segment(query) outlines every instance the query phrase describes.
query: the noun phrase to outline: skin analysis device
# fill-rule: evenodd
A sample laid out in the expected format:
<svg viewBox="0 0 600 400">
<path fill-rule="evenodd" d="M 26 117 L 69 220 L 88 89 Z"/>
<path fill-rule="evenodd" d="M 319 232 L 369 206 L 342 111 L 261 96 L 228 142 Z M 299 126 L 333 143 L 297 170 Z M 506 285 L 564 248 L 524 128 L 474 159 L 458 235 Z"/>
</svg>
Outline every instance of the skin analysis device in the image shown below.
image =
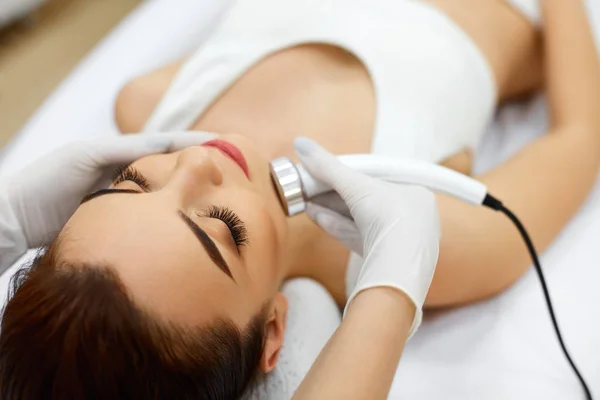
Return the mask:
<svg viewBox="0 0 600 400">
<path fill-rule="evenodd" d="M 352 169 L 372 177 L 392 183 L 421 185 L 433 191 L 450 195 L 470 204 L 477 205 L 483 205 L 488 194 L 487 187 L 480 182 L 467 176 L 439 165 L 418 161 L 368 154 L 338 156 L 340 161 Z M 319 195 L 331 191 L 330 187 L 312 177 L 301 164 L 294 165 L 290 158 L 282 157 L 271 161 L 271 174 L 284 210 L 289 217 L 303 212 L 306 208 L 306 202 Z"/>
</svg>

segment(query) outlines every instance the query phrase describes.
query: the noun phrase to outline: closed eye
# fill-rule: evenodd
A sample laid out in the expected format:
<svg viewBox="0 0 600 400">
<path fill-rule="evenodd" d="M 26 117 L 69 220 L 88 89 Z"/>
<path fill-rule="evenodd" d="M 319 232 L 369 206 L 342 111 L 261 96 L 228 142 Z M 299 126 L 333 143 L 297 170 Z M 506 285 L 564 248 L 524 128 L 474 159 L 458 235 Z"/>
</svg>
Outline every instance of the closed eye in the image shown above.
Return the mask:
<svg viewBox="0 0 600 400">
<path fill-rule="evenodd" d="M 215 206 L 214 205 L 209 207 L 209 208 L 205 214 L 197 213 L 200 216 L 221 220 L 228 228 L 239 254 L 240 248 L 249 244 L 249 238 L 245 223 L 242 220 L 236 213 L 227 207 Z"/>
<path fill-rule="evenodd" d="M 146 191 L 150 191 L 150 185 L 147 179 L 136 169 L 132 165 L 131 166 L 118 168 L 113 179 L 112 184 L 115 185 L 126 181 L 130 181 L 134 183 L 139 186 L 142 190 Z"/>
</svg>

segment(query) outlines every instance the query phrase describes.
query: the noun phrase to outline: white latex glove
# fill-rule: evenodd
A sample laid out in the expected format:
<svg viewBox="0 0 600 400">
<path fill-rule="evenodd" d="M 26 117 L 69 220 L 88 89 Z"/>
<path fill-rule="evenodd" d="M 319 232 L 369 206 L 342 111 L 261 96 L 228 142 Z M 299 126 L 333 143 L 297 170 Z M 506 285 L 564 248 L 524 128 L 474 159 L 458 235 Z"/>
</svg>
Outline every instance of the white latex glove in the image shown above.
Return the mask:
<svg viewBox="0 0 600 400">
<path fill-rule="evenodd" d="M 52 152 L 44 156 L 17 173 L 0 180 L 0 273 L 4 270 L 29 248 L 33 248 L 43 245 L 59 231 L 74 212 L 85 195 L 95 190 L 108 186 L 116 167 L 128 164 L 147 155 L 175 151 L 194 145 L 198 145 L 216 137 L 215 134 L 199 132 L 177 132 L 156 134 L 130 135 L 75 142 Z"/>
<path fill-rule="evenodd" d="M 422 308 L 433 277 L 438 256 L 440 231 L 436 200 L 432 192 L 422 187 L 407 185 L 390 184 L 351 170 L 312 140 L 299 137 L 293 144 L 302 164 L 313 177 L 331 186 L 343 201 L 352 217 L 348 218 L 333 210 L 312 204 L 309 205 L 309 214 L 321 228 L 345 244 L 352 250 L 364 257 L 364 262 L 345 309 L 360 291 L 376 287 L 391 287 L 403 292 L 415 305 L 416 311 L 410 335 L 415 332 L 422 320 Z"/>
</svg>

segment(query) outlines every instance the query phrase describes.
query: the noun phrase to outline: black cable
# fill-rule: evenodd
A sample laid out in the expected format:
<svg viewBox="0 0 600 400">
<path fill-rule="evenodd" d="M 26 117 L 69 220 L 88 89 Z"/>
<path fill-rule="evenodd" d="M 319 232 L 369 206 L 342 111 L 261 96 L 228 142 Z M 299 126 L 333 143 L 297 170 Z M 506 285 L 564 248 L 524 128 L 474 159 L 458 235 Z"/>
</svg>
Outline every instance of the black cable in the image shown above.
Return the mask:
<svg viewBox="0 0 600 400">
<path fill-rule="evenodd" d="M 507 208 L 499 200 L 488 194 L 482 204 L 497 211 L 504 213 L 516 226 L 524 240 L 528 249 L 541 284 L 543 292 L 555 332 L 563 352 L 565 356 L 581 384 L 586 395 L 586 400 L 593 400 L 591 392 L 585 380 L 573 361 L 571 356 L 567 349 L 562 336 L 552 303 L 547 285 L 535 248 L 525 228 L 518 218 Z"/>
</svg>

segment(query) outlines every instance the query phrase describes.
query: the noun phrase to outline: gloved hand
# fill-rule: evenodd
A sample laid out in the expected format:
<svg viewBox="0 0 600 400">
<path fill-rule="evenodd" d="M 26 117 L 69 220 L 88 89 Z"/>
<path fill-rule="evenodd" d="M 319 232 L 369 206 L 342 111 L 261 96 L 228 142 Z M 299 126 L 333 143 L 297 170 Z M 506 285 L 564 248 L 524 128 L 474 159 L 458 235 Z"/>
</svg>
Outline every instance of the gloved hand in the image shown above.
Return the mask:
<svg viewBox="0 0 600 400">
<path fill-rule="evenodd" d="M 350 169 L 313 141 L 305 138 L 297 138 L 294 145 L 302 164 L 313 177 L 331 186 L 348 207 L 352 220 L 333 210 L 312 204 L 308 208 L 309 214 L 321 228 L 345 244 L 352 250 L 364 257 L 364 263 L 347 303 L 346 309 L 355 296 L 363 290 L 382 286 L 394 288 L 404 293 L 415 305 L 416 311 L 410 335 L 414 333 L 421 322 L 423 304 L 433 277 L 438 256 L 440 231 L 435 197 L 429 190 L 416 186 L 391 184 L 374 179 Z"/>
<path fill-rule="evenodd" d="M 117 166 L 125 165 L 147 155 L 175 151 L 213 139 L 217 135 L 201 132 L 170 133 L 131 135 L 76 142 L 56 150 L 34 162 L 19 172 L 0 180 L 0 267 L 6 268 L 28 249 L 43 245 L 55 234 L 59 232 L 78 206 L 80 201 L 86 194 L 109 185 L 111 176 Z"/>
</svg>

